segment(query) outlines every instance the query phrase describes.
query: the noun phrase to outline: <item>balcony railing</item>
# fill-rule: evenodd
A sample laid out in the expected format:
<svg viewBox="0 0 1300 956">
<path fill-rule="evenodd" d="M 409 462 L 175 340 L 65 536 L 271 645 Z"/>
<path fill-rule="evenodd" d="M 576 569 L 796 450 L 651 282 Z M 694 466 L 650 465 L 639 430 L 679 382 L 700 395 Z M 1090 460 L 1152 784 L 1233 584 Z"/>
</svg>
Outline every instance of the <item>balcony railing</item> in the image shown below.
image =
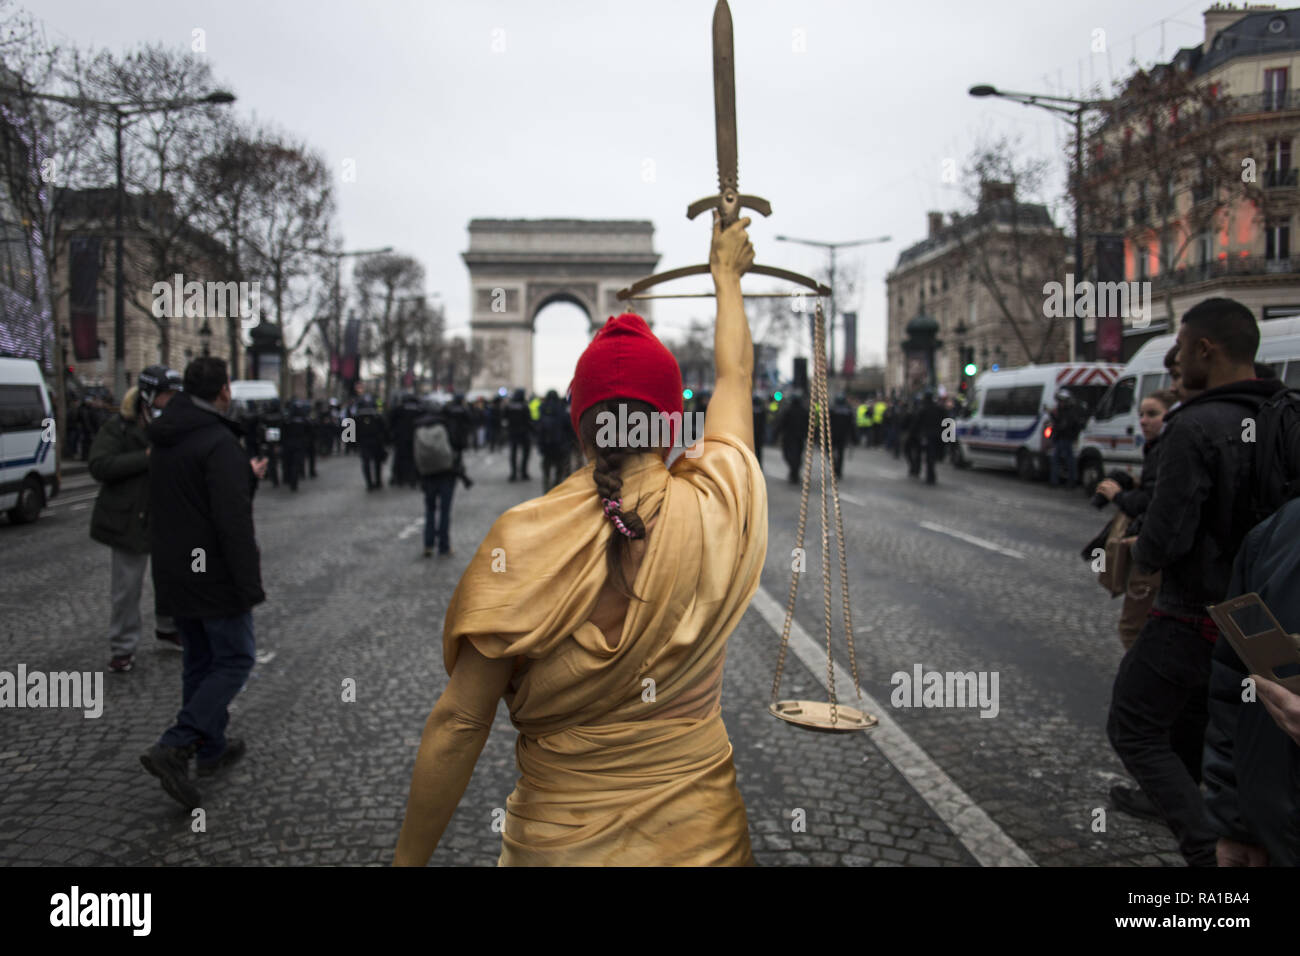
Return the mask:
<svg viewBox="0 0 1300 956">
<path fill-rule="evenodd" d="M 1300 256 L 1270 259 L 1262 256 L 1232 257 L 1199 263 L 1165 273 L 1151 279 L 1153 291 L 1158 292 L 1172 287 L 1176 288 L 1217 278 L 1288 274 L 1300 274 Z"/>
<path fill-rule="evenodd" d="M 1297 183 L 1297 169 L 1291 168 L 1289 169 L 1266 169 L 1264 176 L 1264 184 L 1266 188 L 1278 188 L 1295 187 Z"/>
</svg>

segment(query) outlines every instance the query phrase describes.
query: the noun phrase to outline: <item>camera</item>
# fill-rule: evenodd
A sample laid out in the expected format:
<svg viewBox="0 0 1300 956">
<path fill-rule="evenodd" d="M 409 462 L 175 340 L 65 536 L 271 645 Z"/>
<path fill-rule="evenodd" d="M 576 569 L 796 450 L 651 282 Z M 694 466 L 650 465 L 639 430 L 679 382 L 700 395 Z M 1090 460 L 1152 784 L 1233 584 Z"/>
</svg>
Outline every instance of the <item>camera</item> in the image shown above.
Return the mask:
<svg viewBox="0 0 1300 956">
<path fill-rule="evenodd" d="M 1117 469 L 1107 473 L 1106 478 L 1119 484 L 1123 491 L 1133 490 L 1134 484 L 1132 477 L 1125 471 Z M 1109 503 L 1105 496 L 1096 491 L 1090 500 L 1093 508 L 1102 509 Z"/>
</svg>

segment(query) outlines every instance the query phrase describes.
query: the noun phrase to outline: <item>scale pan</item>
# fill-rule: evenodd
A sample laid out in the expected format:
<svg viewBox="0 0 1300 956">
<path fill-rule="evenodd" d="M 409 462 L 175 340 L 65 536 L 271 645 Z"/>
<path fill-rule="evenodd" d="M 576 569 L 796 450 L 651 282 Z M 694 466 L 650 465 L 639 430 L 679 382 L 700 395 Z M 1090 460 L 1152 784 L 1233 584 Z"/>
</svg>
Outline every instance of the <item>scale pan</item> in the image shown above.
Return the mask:
<svg viewBox="0 0 1300 956">
<path fill-rule="evenodd" d="M 837 732 L 867 730 L 877 725 L 877 718 L 852 707 L 841 704 L 836 706 L 837 722 L 831 721 L 831 707 L 828 702 L 801 700 L 783 700 L 769 706 L 770 712 L 775 716 L 790 723 L 816 730 Z"/>
</svg>

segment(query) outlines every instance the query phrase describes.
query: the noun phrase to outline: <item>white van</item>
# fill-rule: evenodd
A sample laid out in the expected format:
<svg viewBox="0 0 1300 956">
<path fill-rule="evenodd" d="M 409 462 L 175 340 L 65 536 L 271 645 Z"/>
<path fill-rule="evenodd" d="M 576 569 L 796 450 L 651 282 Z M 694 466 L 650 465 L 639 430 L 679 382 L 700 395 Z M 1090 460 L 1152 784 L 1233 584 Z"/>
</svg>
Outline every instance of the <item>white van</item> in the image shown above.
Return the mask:
<svg viewBox="0 0 1300 956">
<path fill-rule="evenodd" d="M 1079 448 L 1080 483 L 1088 494 L 1112 470 L 1123 470 L 1136 481 L 1141 478 L 1143 437 L 1139 425 L 1139 403 L 1154 391 L 1170 388 L 1170 377 L 1164 366 L 1165 355 L 1175 342 L 1177 335 L 1169 334 L 1151 339 L 1142 346 L 1125 367 L 1112 388 L 1103 398 L 1081 437 Z M 1266 320 L 1259 323 L 1260 339 L 1257 361 L 1270 366 L 1278 377 L 1291 387 L 1300 388 L 1300 317 Z"/>
<path fill-rule="evenodd" d="M 1047 476 L 1048 466 L 1045 442 L 1048 432 L 1048 412 L 1055 404 L 1055 394 L 1064 387 L 1090 411 L 1096 408 L 1102 397 L 1119 376 L 1123 366 L 1107 363 L 1061 363 L 983 372 L 975 379 L 970 418 L 957 421 L 957 463 L 1015 470 L 1023 479 L 1032 480 Z"/>
<path fill-rule="evenodd" d="M 59 485 L 57 476 L 52 405 L 38 363 L 32 359 L 0 358 L 0 510 L 6 511 L 11 522 L 17 524 L 35 521 L 47 501 L 58 493 Z"/>
<path fill-rule="evenodd" d="M 273 381 L 256 379 L 254 380 L 233 380 L 230 384 L 232 401 L 237 403 L 260 402 L 279 398 L 277 385 Z"/>
</svg>

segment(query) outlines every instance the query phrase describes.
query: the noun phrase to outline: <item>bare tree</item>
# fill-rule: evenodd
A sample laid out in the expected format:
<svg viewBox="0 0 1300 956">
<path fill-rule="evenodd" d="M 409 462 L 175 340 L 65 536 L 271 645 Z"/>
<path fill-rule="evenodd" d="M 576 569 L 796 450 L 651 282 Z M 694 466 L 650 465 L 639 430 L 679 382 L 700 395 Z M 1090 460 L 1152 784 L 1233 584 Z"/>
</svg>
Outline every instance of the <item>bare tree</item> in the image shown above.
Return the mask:
<svg viewBox="0 0 1300 956">
<path fill-rule="evenodd" d="M 1166 315 L 1172 325 L 1174 294 L 1183 269 L 1198 268 L 1209 278 L 1209 262 L 1186 263 L 1191 243 L 1225 229 L 1230 213 L 1248 199 L 1258 217 L 1263 217 L 1270 195 L 1265 176 L 1249 177 L 1243 172 L 1242 157 L 1265 156 L 1265 142 L 1255 142 L 1227 121 L 1236 105 L 1218 85 L 1201 83 L 1191 71 L 1176 64 L 1163 64 L 1150 70 L 1137 69 L 1124 84 L 1109 113 L 1084 135 L 1087 147 L 1082 196 L 1096 230 L 1129 234 L 1136 249 L 1137 279 L 1152 277 L 1163 290 Z M 1153 259 L 1158 268 L 1148 268 Z"/>
<path fill-rule="evenodd" d="M 976 145 L 967 163 L 966 193 L 974 208 L 966 213 L 953 212 L 943 234 L 958 245 L 961 264 L 988 293 L 1003 321 L 1007 324 L 1031 363 L 1047 361 L 1057 347 L 1062 327 L 1060 318 L 1043 315 L 1043 283 L 1064 273 L 1066 258 L 1064 237 L 1055 231 L 1042 206 L 1024 201 L 1041 194 L 1048 167 L 1046 160 L 1025 156 L 1015 141 L 1002 136 Z"/>
<path fill-rule="evenodd" d="M 394 391 L 397 348 L 405 341 L 408 313 L 399 307 L 398 298 L 419 292 L 424 282 L 424 268 L 410 256 L 392 253 L 367 256 L 358 263 L 353 276 L 363 315 L 368 319 L 367 338 L 369 357 L 378 357 L 382 360 L 384 393 L 387 399 Z"/>
<path fill-rule="evenodd" d="M 193 264 L 196 251 L 211 259 L 220 259 L 224 252 L 205 242 L 196 225 L 206 199 L 196 179 L 194 157 L 203 155 L 218 137 L 222 106 L 200 105 L 169 109 L 156 108 L 168 102 L 200 100 L 216 88 L 210 65 L 201 57 L 155 45 L 144 45 L 122 56 L 104 51 L 78 59 L 74 75 L 79 97 L 126 104 L 125 112 L 142 111 L 128 118 L 123 131 L 123 169 L 125 188 L 140 198 L 127 204 L 127 234 L 139 241 L 127 244 L 131 271 L 150 282 L 163 280 Z M 100 114 L 97 162 L 100 182 L 115 180 L 114 124 L 110 114 Z M 170 357 L 170 316 L 156 317 L 150 307 L 129 294 L 126 302 L 157 325 L 160 341 L 160 360 L 167 364 Z"/>
</svg>

